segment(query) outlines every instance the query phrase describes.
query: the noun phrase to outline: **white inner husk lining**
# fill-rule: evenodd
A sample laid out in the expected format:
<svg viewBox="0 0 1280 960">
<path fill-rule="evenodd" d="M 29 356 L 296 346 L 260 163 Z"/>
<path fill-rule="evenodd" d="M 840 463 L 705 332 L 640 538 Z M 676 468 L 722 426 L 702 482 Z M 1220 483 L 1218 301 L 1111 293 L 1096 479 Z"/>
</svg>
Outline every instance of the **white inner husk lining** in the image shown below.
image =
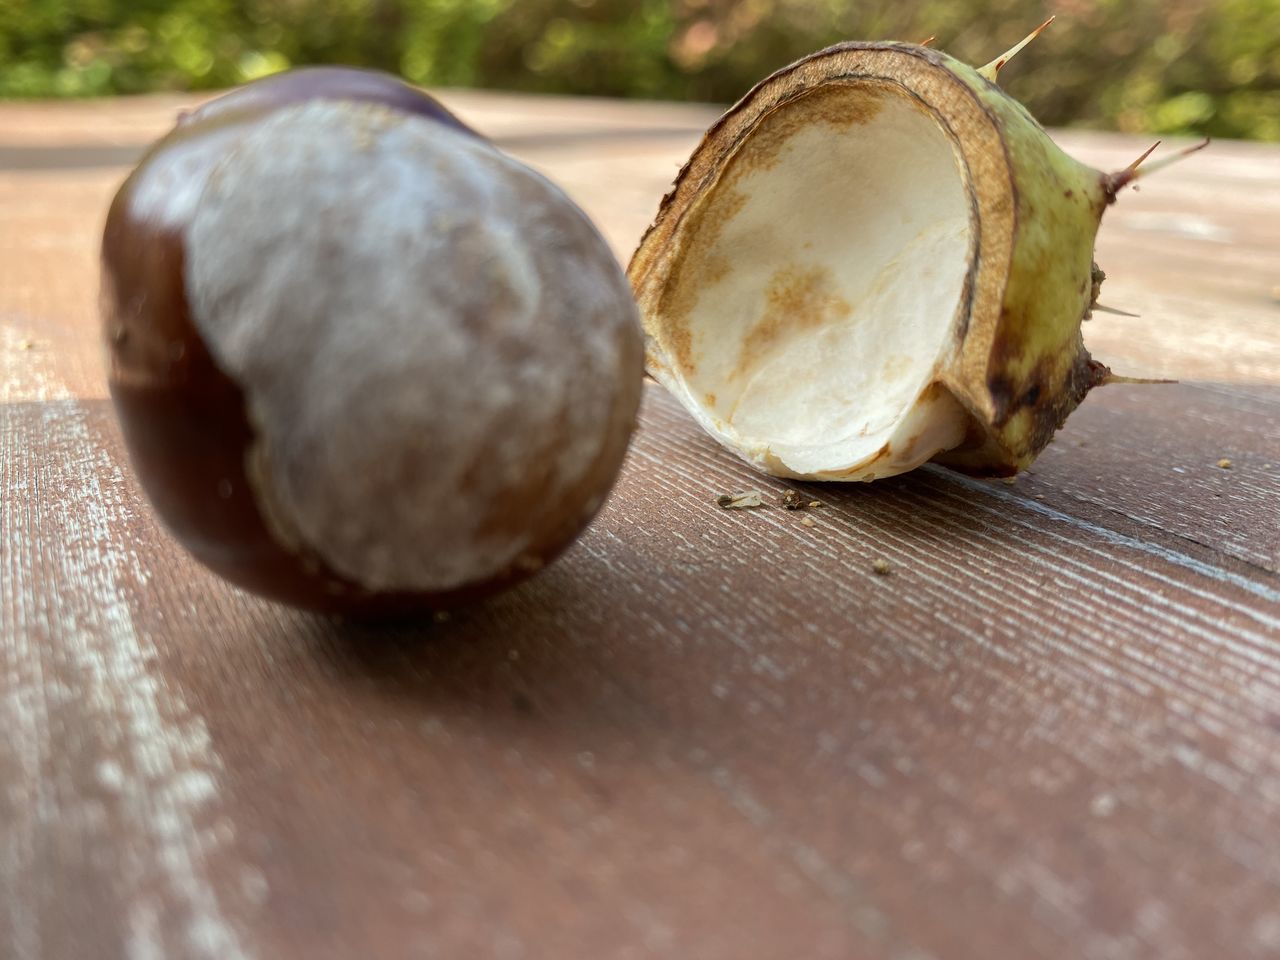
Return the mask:
<svg viewBox="0 0 1280 960">
<path fill-rule="evenodd" d="M 950 349 L 973 240 L 968 192 L 953 140 L 918 101 L 890 85 L 863 84 L 827 87 L 812 106 L 805 97 L 766 116 L 738 150 L 689 220 L 680 246 L 697 268 L 678 272 L 673 284 L 697 285 L 666 300 L 690 305 L 681 322 L 689 333 L 681 389 L 720 437 L 756 462 L 772 461 L 797 474 L 835 473 L 868 461 L 889 442 L 911 443 L 901 432 L 919 429 L 920 416 L 908 416 Z"/>
</svg>

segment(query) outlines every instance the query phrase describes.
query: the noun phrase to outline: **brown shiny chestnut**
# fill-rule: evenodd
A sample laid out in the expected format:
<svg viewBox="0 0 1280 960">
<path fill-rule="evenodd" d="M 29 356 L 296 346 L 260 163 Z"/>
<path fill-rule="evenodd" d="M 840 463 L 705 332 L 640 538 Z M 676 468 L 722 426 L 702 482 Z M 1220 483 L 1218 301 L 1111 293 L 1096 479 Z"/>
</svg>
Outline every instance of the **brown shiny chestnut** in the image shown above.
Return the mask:
<svg viewBox="0 0 1280 960">
<path fill-rule="evenodd" d="M 161 518 L 197 559 L 242 588 L 302 607 L 363 615 L 446 608 L 516 583 L 557 557 L 602 505 L 625 453 L 639 401 L 642 345 L 630 287 L 604 241 L 583 214 L 557 188 L 471 131 L 431 98 L 386 75 L 347 69 L 316 69 L 279 75 L 239 89 L 185 116 L 146 156 L 115 196 L 104 231 L 102 306 L 111 391 L 136 473 Z"/>
</svg>

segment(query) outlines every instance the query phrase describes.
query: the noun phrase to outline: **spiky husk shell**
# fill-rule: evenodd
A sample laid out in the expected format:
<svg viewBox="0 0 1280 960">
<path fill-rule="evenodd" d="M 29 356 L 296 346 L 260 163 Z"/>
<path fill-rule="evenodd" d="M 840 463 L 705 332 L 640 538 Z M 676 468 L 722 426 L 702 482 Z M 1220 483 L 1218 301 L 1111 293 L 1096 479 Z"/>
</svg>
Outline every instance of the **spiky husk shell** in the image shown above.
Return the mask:
<svg viewBox="0 0 1280 960">
<path fill-rule="evenodd" d="M 692 408 L 689 391 L 682 391 L 681 330 L 668 302 L 669 281 L 689 252 L 681 230 L 737 152 L 749 141 L 761 121 L 832 85 L 864 90 L 868 97 L 881 96 L 886 86 L 914 100 L 950 137 L 971 202 L 972 245 L 968 278 L 952 327 L 953 342 L 938 363 L 934 381 L 920 401 L 933 404 L 943 390 L 957 401 L 969 418 L 962 439 L 950 449 L 933 451 L 936 460 L 972 473 L 1009 475 L 1028 466 L 1090 389 L 1107 379 L 1108 371 L 1089 357 L 1079 329 L 1095 298 L 1092 249 L 1104 209 L 1114 197 L 1103 174 L 1067 156 L 1018 102 L 974 69 L 941 52 L 914 44 L 849 42 L 832 47 L 795 62 L 760 83 L 713 125 L 678 177 L 633 258 L 628 272 L 644 317 L 648 370 Z M 893 451 L 880 454 L 890 463 Z"/>
</svg>

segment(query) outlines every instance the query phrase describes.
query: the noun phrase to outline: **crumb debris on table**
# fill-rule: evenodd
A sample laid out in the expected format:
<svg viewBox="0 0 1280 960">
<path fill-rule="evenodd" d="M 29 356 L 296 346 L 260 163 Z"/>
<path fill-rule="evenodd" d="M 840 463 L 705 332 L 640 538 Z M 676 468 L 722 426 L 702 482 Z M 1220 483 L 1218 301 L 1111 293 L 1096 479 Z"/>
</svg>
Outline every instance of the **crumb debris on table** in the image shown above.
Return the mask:
<svg viewBox="0 0 1280 960">
<path fill-rule="evenodd" d="M 1230 469 L 1234 466 L 1232 460 L 1224 457 L 1217 461 L 1217 466 L 1223 470 Z"/>
<path fill-rule="evenodd" d="M 815 527 L 816 523 L 812 517 L 805 516 L 800 521 L 803 526 L 811 528 Z"/>
<path fill-rule="evenodd" d="M 729 494 L 722 494 L 716 497 L 716 504 L 724 509 L 745 509 L 763 506 L 763 494 L 759 489 Z"/>
<path fill-rule="evenodd" d="M 1012 485 L 1016 484 L 1017 480 L 1017 475 L 1000 478 L 1003 483 L 1007 485 Z"/>
<path fill-rule="evenodd" d="M 819 508 L 825 505 L 819 500 L 806 498 L 801 492 L 794 489 L 787 489 L 781 497 L 779 502 L 786 510 L 799 511 Z"/>
<path fill-rule="evenodd" d="M 780 499 L 780 503 L 785 509 L 794 511 L 806 509 L 808 504 L 797 490 L 788 488 L 790 489 L 785 490 Z"/>
<path fill-rule="evenodd" d="M 27 339 L 21 339 L 18 343 L 18 349 L 21 351 L 31 351 L 34 347 L 34 341 Z"/>
<path fill-rule="evenodd" d="M 888 561 L 882 558 L 878 558 L 872 562 L 871 567 L 873 572 L 879 576 L 887 576 L 893 571 Z"/>
</svg>

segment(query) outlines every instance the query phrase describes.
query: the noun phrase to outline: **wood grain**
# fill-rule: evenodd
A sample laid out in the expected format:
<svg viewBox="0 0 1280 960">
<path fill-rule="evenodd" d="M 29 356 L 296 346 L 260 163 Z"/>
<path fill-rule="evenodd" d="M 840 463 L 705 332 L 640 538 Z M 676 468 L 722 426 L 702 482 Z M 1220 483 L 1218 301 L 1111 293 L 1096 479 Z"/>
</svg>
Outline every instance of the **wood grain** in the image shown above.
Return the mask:
<svg viewBox="0 0 1280 960">
<path fill-rule="evenodd" d="M 612 502 L 570 554 L 521 589 L 440 623 L 376 628 L 301 615 L 239 594 L 191 563 L 157 526 L 130 475 L 101 376 L 95 314 L 97 230 L 123 165 L 171 120 L 177 101 L 154 97 L 112 104 L 0 105 L 0 725 L 0 957 L 151 957 L 838 958 L 1263 958 L 1280 956 L 1280 313 L 1272 288 L 1280 261 L 1277 148 L 1225 143 L 1156 179 L 1109 214 L 1099 251 L 1115 306 L 1144 312 L 1142 320 L 1101 316 L 1085 331 L 1096 353 L 1127 372 L 1181 377 L 1176 387 L 1111 386 L 1094 394 L 1029 474 L 1008 486 L 931 469 L 867 487 L 805 486 L 823 507 L 792 513 L 775 505 L 784 485 L 758 477 L 706 439 L 667 396 L 650 387 L 635 445 Z M 694 108 L 456 94 L 450 105 L 568 186 L 625 256 L 711 111 Z M 1131 139 L 1074 133 L 1064 138 L 1090 162 L 1121 167 L 1143 146 Z M 722 511 L 715 495 L 754 486 L 767 494 L 760 510 Z"/>
</svg>

